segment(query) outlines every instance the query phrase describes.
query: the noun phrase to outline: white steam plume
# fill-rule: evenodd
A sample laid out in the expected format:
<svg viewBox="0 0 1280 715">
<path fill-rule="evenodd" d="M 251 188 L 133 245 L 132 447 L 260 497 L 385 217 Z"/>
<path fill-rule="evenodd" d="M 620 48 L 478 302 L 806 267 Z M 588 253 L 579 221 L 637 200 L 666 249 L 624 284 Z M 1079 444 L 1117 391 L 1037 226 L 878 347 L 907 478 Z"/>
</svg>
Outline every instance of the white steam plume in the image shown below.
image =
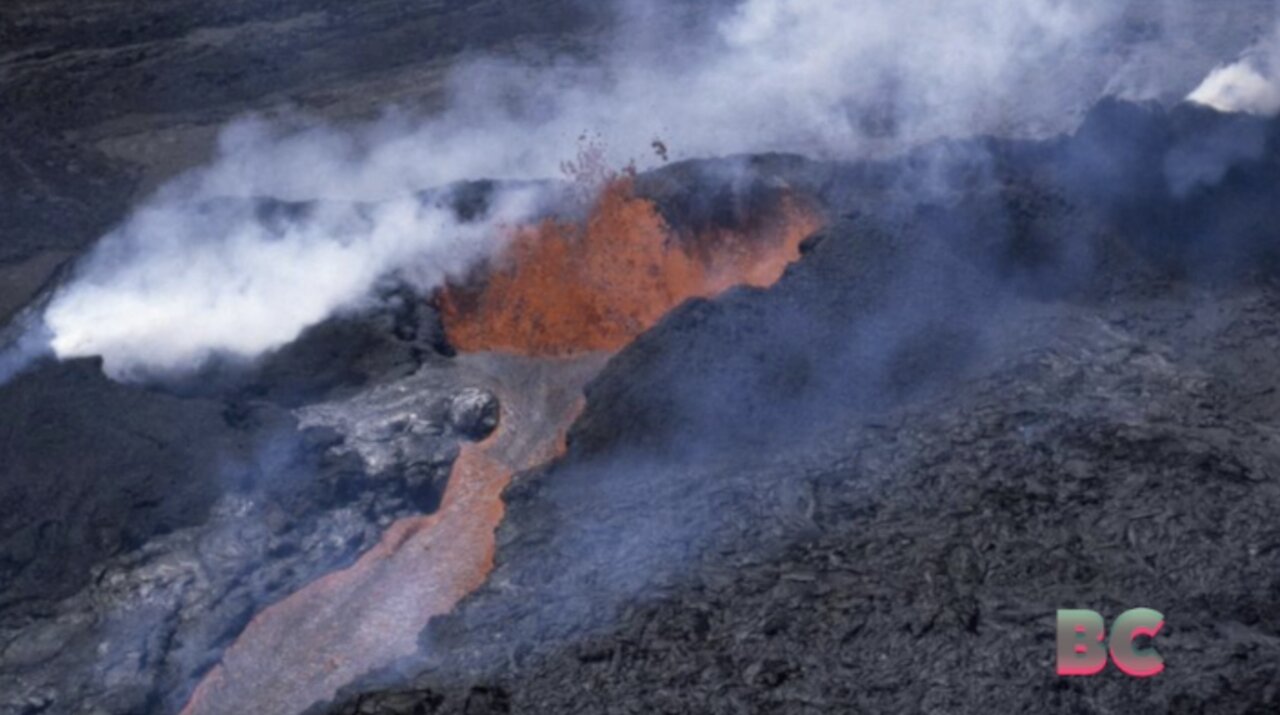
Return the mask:
<svg viewBox="0 0 1280 715">
<path fill-rule="evenodd" d="M 1268 117 L 1280 114 L 1280 26 L 1267 37 L 1243 54 L 1240 60 L 1232 64 L 1217 67 L 1208 76 L 1186 99 L 1191 102 L 1207 106 L 1222 112 L 1255 114 Z"/>
<path fill-rule="evenodd" d="M 460 224 L 450 208 L 408 197 L 374 204 L 320 202 L 304 208 L 300 217 L 264 217 L 260 207 L 239 200 L 200 204 L 160 201 L 141 209 L 122 227 L 105 238 L 82 268 L 82 276 L 58 295 L 43 316 L 58 357 L 102 355 L 107 373 L 122 378 L 153 372 L 175 372 L 195 367 L 214 354 L 249 358 L 292 341 L 304 330 L 343 308 L 365 301 L 378 280 L 391 273 L 419 288 L 431 288 L 492 251 L 492 243 L 502 234 L 494 224 L 527 216 L 535 202 L 531 191 L 503 192 L 488 221 Z"/>
<path fill-rule="evenodd" d="M 249 357 L 286 343 L 335 312 L 368 299 L 378 281 L 395 271 L 414 271 L 423 290 L 486 255 L 496 244 L 490 225 L 460 226 L 445 213 L 417 205 L 414 192 L 474 178 L 536 178 L 556 175 L 561 162 L 574 156 L 583 132 L 598 134 L 618 164 L 647 157 L 652 140 L 662 138 L 676 158 L 774 150 L 833 156 L 863 156 L 939 137 L 991 132 L 1037 134 L 1067 129 L 1104 92 L 1124 84 L 1159 85 L 1158 79 L 1133 80 L 1124 32 L 1133 19 L 1129 4 L 1084 0 L 862 0 L 744 0 L 694 31 L 655 36 L 636 25 L 664 12 L 664 3 L 623 3 L 624 19 L 612 52 L 592 63 L 559 59 L 534 66 L 493 58 L 468 63 L 452 72 L 449 110 L 425 121 L 398 115 L 353 131 L 316 127 L 296 131 L 253 120 L 226 130 L 213 164 L 168 186 L 100 244 L 44 314 L 57 356 L 103 355 L 108 372 L 118 377 L 191 368 L 220 352 Z M 327 201 L 303 217 L 277 225 L 252 211 L 216 202 L 225 197 L 268 197 L 304 202 Z M 528 208 L 527 197 L 500 200 L 498 221 L 517 222 Z M 1264 0 L 1249 0 L 1250 8 L 1216 14 L 1233 19 Z M 1187 53 L 1184 47 L 1160 67 L 1165 72 Z M 339 202 L 380 201 L 362 209 Z"/>
</svg>

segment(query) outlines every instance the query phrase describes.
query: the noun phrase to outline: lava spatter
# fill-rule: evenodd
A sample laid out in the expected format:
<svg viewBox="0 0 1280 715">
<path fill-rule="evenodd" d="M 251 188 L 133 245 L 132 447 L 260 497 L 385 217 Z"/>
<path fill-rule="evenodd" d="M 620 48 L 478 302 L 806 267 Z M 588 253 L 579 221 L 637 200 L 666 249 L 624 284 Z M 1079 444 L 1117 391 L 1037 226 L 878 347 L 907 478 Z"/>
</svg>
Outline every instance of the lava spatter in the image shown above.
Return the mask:
<svg viewBox="0 0 1280 715">
<path fill-rule="evenodd" d="M 822 224 L 817 214 L 795 199 L 785 198 L 747 229 L 712 228 L 688 237 L 669 227 L 654 202 L 636 195 L 633 178 L 625 174 L 606 183 L 585 222 L 550 218 L 535 226 L 516 229 L 508 254 L 499 259 L 477 287 L 449 286 L 438 300 L 451 344 L 464 351 L 495 351 L 544 356 L 619 350 L 676 306 L 689 298 L 713 296 L 735 285 L 767 286 L 775 282 L 789 263 L 798 257 L 799 244 Z"/>
</svg>

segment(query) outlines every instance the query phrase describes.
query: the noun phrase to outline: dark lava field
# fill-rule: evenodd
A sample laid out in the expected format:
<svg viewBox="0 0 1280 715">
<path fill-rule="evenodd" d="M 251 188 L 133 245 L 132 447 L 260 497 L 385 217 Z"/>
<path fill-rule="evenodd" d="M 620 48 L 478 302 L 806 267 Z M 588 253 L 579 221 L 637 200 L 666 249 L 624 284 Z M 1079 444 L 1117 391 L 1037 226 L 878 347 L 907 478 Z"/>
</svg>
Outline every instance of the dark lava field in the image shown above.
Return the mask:
<svg viewBox="0 0 1280 715">
<path fill-rule="evenodd" d="M 576 204 L 562 177 L 471 176 L 451 187 L 414 186 L 413 209 L 440 212 L 457 232 L 501 214 L 504 198 L 531 185 L 549 197 L 514 231 L 513 250 L 456 271 L 427 291 L 412 280 L 386 280 L 250 359 L 206 359 L 185 373 L 119 374 L 108 355 L 38 353 L 7 376 L 6 358 L 77 284 L 111 288 L 93 248 L 165 182 L 216 157 L 221 128 L 243 115 L 313 117 L 342 128 L 371 120 L 390 104 L 427 117 L 454 102 L 451 68 L 486 56 L 542 66 L 551 56 L 589 63 L 613 50 L 619 6 L 577 0 L 94 2 L 10 0 L 0 21 L 0 715 L 664 713 L 1280 713 L 1280 118 L 1280 83 L 1274 111 L 1229 112 L 1182 100 L 1216 67 L 1227 67 L 1278 27 L 1274 3 L 1129 3 L 1110 55 L 1200 27 L 1168 63 L 1131 51 L 1175 79 L 1146 98 L 1095 91 L 1047 131 L 968 133 L 854 155 L 773 149 L 667 155 L 609 172 L 601 194 Z M 1093 609 L 1109 620 L 1136 606 L 1158 609 L 1166 624 L 1151 640 L 1167 668 L 1144 680 L 1110 667 L 1092 679 L 1057 675 L 1055 617 L 1059 609 Z M 216 196 L 196 217 L 249 216 L 283 244 L 291 227 L 344 209 L 342 227 L 377 214 L 377 202 Z M 735 2 L 618 5 L 678 38 L 696 35 Z M 342 272 L 309 271 L 308 288 L 360 270 L 360 259 L 343 253 Z"/>
</svg>

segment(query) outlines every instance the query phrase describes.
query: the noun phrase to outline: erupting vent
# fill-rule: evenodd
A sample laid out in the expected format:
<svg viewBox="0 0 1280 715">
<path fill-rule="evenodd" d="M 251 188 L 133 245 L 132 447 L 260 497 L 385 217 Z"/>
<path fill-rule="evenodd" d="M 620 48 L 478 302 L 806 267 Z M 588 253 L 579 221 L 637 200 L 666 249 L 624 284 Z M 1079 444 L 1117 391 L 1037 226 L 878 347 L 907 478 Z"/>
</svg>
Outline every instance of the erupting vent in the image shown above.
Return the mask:
<svg viewBox="0 0 1280 715">
<path fill-rule="evenodd" d="M 496 351 L 527 355 L 558 356 L 591 351 L 617 351 L 659 320 L 668 311 L 690 297 L 711 297 L 734 285 L 770 286 L 797 255 L 799 243 L 821 225 L 817 214 L 792 197 L 784 197 L 763 216 L 756 217 L 750 230 L 710 229 L 687 237 L 670 228 L 652 201 L 636 196 L 633 177 L 621 176 L 607 183 L 584 222 L 548 219 L 536 226 L 516 229 L 509 250 L 478 285 L 446 288 L 438 298 L 445 327 L 452 344 L 463 352 Z"/>
<path fill-rule="evenodd" d="M 333 698 L 339 689 L 360 676 L 410 656 L 419 648 L 418 635 L 432 617 L 450 612 L 461 599 L 484 582 L 494 564 L 495 530 L 505 513 L 501 494 L 515 474 L 542 465 L 564 452 L 566 431 L 582 407 L 582 389 L 603 363 L 603 353 L 617 351 L 688 297 L 714 295 L 736 284 L 764 286 L 774 283 L 797 254 L 800 242 L 820 226 L 819 216 L 799 199 L 782 194 L 758 205 L 741 229 L 711 228 L 684 235 L 670 228 L 652 201 L 637 196 L 632 175 L 609 179 L 583 222 L 549 219 L 536 226 L 516 229 L 508 253 L 471 286 L 447 288 L 437 297 L 449 338 L 463 354 L 457 361 L 460 371 L 499 394 L 503 415 L 497 432 L 482 444 L 465 446 L 455 465 L 439 512 L 394 524 L 382 542 L 347 569 L 325 577 L 258 614 L 196 690 L 182 715 L 231 715 L 249 711 L 288 713 L 295 705 Z"/>
</svg>

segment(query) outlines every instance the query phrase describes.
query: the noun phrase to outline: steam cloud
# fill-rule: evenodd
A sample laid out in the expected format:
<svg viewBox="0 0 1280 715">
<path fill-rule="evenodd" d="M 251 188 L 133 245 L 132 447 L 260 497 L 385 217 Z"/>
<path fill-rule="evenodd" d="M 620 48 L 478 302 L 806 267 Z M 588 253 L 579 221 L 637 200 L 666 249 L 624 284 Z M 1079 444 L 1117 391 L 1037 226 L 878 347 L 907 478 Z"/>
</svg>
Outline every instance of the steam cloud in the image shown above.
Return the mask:
<svg viewBox="0 0 1280 715">
<path fill-rule="evenodd" d="M 1189 101 L 1211 107 L 1223 112 L 1240 112 L 1265 116 L 1274 116 L 1280 113 L 1280 26 L 1272 34 L 1246 52 L 1238 62 L 1216 68 L 1188 97 Z"/>
<path fill-rule="evenodd" d="M 661 137 L 676 158 L 778 150 L 826 156 L 869 156 L 945 136 L 997 133 L 1041 134 L 1069 129 L 1087 106 L 1104 93 L 1180 97 L 1217 61 L 1177 34 L 1191 22 L 1172 23 L 1160 40 L 1134 44 L 1125 34 L 1132 18 L 1127 4 L 1053 0 L 870 0 L 845 4 L 818 0 L 743 0 L 687 30 L 657 22 L 669 5 L 633 2 L 620 4 L 618 33 L 603 58 L 589 63 L 559 58 L 534 64 L 497 57 L 471 62 L 452 71 L 449 110 L 424 121 L 397 114 L 356 130 L 275 125 L 252 119 L 226 129 L 213 164 L 166 186 L 97 246 L 43 314 L 52 349 L 60 358 L 100 354 L 110 375 L 125 379 L 158 371 L 182 372 L 220 353 L 249 358 L 285 344 L 330 315 L 369 300 L 379 282 L 395 276 L 424 291 L 480 260 L 499 245 L 495 224 L 518 222 L 538 204 L 528 193 L 501 196 L 489 219 L 468 225 L 415 197 L 422 190 L 474 178 L 536 179 L 556 175 L 561 162 L 574 156 L 583 131 L 599 134 L 615 163 L 652 162 L 649 143 Z M 228 198 L 304 201 L 306 210 L 284 220 Z M 1270 107 L 1275 90 L 1250 106 Z M 1240 12 L 1225 12 L 1222 21 L 1242 21 Z"/>
<path fill-rule="evenodd" d="M 44 315 L 54 352 L 61 357 L 102 355 L 107 373 L 126 378 L 142 373 L 179 371 L 197 365 L 214 353 L 247 358 L 281 346 L 341 308 L 358 305 L 382 277 L 392 274 L 415 287 L 430 288 L 492 250 L 491 243 L 502 234 L 493 224 L 527 215 L 537 196 L 528 190 L 505 192 L 487 221 L 460 223 L 450 208 L 408 197 L 373 204 L 317 203 L 305 207 L 303 217 L 264 217 L 262 207 L 242 200 L 197 204 L 161 200 L 138 211 L 124 226 L 107 237 L 83 268 L 82 277 L 56 298 Z"/>
</svg>

